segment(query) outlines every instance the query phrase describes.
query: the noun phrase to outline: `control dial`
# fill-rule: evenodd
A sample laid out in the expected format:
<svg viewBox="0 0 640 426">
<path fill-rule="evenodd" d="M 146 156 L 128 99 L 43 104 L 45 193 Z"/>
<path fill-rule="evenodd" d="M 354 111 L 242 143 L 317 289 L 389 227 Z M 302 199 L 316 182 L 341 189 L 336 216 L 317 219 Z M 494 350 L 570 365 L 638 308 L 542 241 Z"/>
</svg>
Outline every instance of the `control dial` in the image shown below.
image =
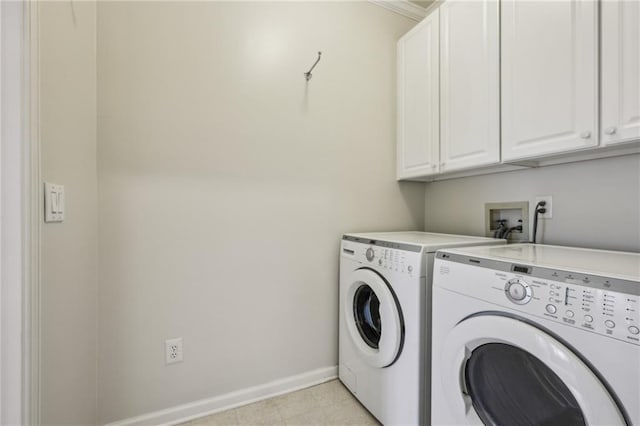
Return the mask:
<svg viewBox="0 0 640 426">
<path fill-rule="evenodd" d="M 371 262 L 374 259 L 375 255 L 373 248 L 369 247 L 371 248 L 367 248 L 365 255 L 366 255 L 366 259 Z"/>
<path fill-rule="evenodd" d="M 508 281 L 505 286 L 505 293 L 508 299 L 517 304 L 524 304 L 528 303 L 531 299 L 532 293 L 531 289 L 527 283 L 522 280 L 516 278 Z"/>
</svg>

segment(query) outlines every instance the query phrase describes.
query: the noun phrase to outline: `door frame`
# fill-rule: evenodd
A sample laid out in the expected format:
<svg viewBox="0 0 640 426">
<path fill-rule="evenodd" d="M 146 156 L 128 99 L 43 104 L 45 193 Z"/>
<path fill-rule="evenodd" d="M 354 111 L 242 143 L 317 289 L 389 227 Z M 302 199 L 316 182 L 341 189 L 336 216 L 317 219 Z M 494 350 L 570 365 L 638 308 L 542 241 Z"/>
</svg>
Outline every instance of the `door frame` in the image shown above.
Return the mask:
<svg viewBox="0 0 640 426">
<path fill-rule="evenodd" d="M 40 176 L 38 37 L 38 3 L 28 1 L 0 2 L 0 68 L 1 72 L 0 89 L 1 104 L 0 113 L 0 237 L 2 242 L 0 250 L 0 376 L 2 380 L 0 391 L 0 424 L 40 424 L 39 366 L 40 362 L 40 238 L 42 210 Z"/>
</svg>

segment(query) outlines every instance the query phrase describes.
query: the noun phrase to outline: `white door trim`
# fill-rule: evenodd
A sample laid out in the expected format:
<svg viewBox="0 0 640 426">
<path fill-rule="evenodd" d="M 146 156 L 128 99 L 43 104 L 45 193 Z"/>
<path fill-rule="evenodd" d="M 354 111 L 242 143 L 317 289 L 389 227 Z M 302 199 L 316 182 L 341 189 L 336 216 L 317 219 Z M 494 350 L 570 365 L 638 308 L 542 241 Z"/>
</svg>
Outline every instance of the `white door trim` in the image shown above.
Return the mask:
<svg viewBox="0 0 640 426">
<path fill-rule="evenodd" d="M 23 264 L 24 272 L 23 295 L 23 331 L 24 335 L 23 346 L 23 414 L 24 424 L 40 425 L 40 301 L 41 273 L 40 256 L 41 226 L 43 222 L 43 193 L 40 174 L 40 85 L 39 62 L 39 2 L 23 1 L 23 25 L 24 94 L 25 104 L 23 121 L 25 130 L 23 163 L 25 180 L 23 186 L 25 227 L 24 225 L 23 239 L 25 258 Z"/>
<path fill-rule="evenodd" d="M 0 3 L 0 76 L 0 128 L 1 132 L 0 149 L 0 341 L 0 424 L 39 424 L 39 290 L 40 276 L 39 259 L 41 202 L 40 197 L 38 118 L 37 4 L 28 1 Z"/>
<path fill-rule="evenodd" d="M 4 200 L 6 192 L 2 187 L 7 183 L 7 179 L 3 176 L 4 168 L 3 162 L 6 158 L 5 145 L 6 138 L 4 134 L 5 130 L 5 122 L 3 105 L 6 97 L 5 88 L 3 85 L 4 78 L 0 78 L 0 112 L 0 384 L 4 384 L 0 388 L 0 422 L 4 422 L 6 415 L 8 404 L 5 400 L 5 382 L 6 357 L 5 352 L 8 345 L 5 329 L 7 325 L 7 321 L 3 319 L 6 304 L 5 297 L 6 292 L 4 288 L 6 269 L 3 265 L 7 265 L 6 252 L 4 248 L 5 230 L 7 228 L 5 215 L 3 207 L 7 205 Z M 5 26 L 3 23 L 3 9 L 0 3 L 0 75 L 4 75 L 4 67 L 7 63 L 4 57 L 5 49 L 2 48 L 2 42 L 4 39 L 2 31 Z"/>
</svg>

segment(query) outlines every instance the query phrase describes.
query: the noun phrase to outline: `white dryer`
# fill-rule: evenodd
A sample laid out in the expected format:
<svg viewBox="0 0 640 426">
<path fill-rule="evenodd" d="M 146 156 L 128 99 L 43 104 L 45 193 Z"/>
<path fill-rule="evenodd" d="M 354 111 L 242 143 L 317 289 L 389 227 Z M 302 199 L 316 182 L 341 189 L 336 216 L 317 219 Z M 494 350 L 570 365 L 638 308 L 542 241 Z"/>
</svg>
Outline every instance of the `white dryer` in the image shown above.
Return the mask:
<svg viewBox="0 0 640 426">
<path fill-rule="evenodd" d="M 486 424 L 491 425 L 640 425 L 640 254 L 527 244 L 445 250 L 437 253 L 434 267 L 433 299 L 432 406 L 432 425 Z"/>
<path fill-rule="evenodd" d="M 341 247 L 340 270 L 339 349 L 339 378 L 364 406 L 384 425 L 422 425 L 428 417 L 428 336 L 430 280 L 435 251 L 440 248 L 487 244 L 503 244 L 504 240 L 455 235 L 414 232 L 348 234 L 343 237 Z"/>
</svg>

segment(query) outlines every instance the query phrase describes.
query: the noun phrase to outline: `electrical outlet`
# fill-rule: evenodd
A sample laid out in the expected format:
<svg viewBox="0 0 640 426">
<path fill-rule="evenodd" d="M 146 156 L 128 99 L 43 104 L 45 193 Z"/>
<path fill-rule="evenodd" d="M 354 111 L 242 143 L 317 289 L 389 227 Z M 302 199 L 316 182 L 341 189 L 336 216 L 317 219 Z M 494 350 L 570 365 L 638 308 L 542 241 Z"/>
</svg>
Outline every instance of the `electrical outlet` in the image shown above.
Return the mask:
<svg viewBox="0 0 640 426">
<path fill-rule="evenodd" d="M 544 207 L 547 211 L 544 213 L 540 213 L 538 216 L 539 219 L 551 219 L 552 217 L 552 198 L 551 194 L 546 196 L 536 196 L 535 201 L 535 205 L 537 205 L 537 203 L 541 201 L 545 201 L 546 203 Z"/>
<path fill-rule="evenodd" d="M 177 338 L 173 339 L 165 340 L 165 356 L 166 364 L 170 364 L 184 361 L 183 360 L 183 342 L 182 338 Z"/>
</svg>

